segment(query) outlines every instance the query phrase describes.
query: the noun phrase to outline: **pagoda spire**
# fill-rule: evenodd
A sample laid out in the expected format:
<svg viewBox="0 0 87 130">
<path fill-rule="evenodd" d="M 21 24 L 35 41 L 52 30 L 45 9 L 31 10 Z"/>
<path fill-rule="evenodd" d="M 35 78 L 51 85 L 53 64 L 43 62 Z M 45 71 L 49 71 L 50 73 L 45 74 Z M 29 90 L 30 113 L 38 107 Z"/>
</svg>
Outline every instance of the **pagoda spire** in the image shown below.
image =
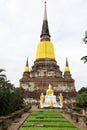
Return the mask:
<svg viewBox="0 0 87 130">
<path fill-rule="evenodd" d="M 45 0 L 44 12 L 44 16 L 43 20 L 42 29 L 40 37 L 41 37 L 41 41 L 50 41 L 50 36 L 51 38 L 49 31 L 48 23 L 47 16 L 47 11 L 46 2 Z"/>
<path fill-rule="evenodd" d="M 24 69 L 24 72 L 29 72 L 29 66 L 28 59 L 27 57 L 26 64 L 26 65 Z"/>
<path fill-rule="evenodd" d="M 71 78 L 70 69 L 68 63 L 68 58 L 66 58 L 66 63 L 64 73 L 64 78 Z"/>
<path fill-rule="evenodd" d="M 45 2 L 44 13 L 44 20 L 47 20 L 47 11 L 46 4 L 46 0 Z"/>
<path fill-rule="evenodd" d="M 66 58 L 66 61 L 65 72 L 70 72 L 70 69 L 68 63 L 68 58 Z"/>
<path fill-rule="evenodd" d="M 26 61 L 26 66 L 28 67 L 29 66 L 28 61 L 28 57 Z"/>
</svg>

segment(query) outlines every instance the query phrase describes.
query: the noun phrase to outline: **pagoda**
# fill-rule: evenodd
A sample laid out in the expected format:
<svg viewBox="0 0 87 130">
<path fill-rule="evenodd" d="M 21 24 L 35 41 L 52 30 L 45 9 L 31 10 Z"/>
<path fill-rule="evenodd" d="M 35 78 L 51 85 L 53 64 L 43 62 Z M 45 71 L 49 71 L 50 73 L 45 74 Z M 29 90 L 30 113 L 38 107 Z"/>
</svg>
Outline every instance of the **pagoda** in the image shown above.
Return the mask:
<svg viewBox="0 0 87 130">
<path fill-rule="evenodd" d="M 47 89 L 49 84 L 51 84 L 53 89 L 54 89 L 55 93 L 56 96 L 58 97 L 61 92 L 66 102 L 72 101 L 73 102 L 76 95 L 75 85 L 74 81 L 75 82 L 71 75 L 70 70 L 68 63 L 68 59 L 66 57 L 66 61 L 64 73 L 63 75 L 62 72 L 60 69 L 59 65 L 57 65 L 57 62 L 55 58 L 54 47 L 52 42 L 51 41 L 51 36 L 49 30 L 47 15 L 47 10 L 46 3 L 45 1 L 44 14 L 44 15 L 42 27 L 40 38 L 40 41 L 37 46 L 36 57 L 35 62 L 34 60 L 34 64 L 31 69 L 30 71 L 29 67 L 28 58 L 27 58 L 25 67 L 22 78 L 19 80 L 20 84 L 20 87 L 24 88 L 26 91 L 25 98 L 29 99 L 29 100 L 33 99 L 34 100 L 39 100 L 39 98 L 42 92 L 45 94 L 45 93 Z"/>
</svg>

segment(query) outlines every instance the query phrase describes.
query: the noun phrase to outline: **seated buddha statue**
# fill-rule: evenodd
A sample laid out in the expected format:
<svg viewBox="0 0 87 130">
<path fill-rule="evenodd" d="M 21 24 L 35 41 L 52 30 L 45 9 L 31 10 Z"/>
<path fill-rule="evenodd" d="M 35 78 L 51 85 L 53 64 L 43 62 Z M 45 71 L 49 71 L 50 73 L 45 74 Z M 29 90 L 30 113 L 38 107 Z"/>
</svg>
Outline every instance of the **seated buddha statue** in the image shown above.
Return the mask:
<svg viewBox="0 0 87 130">
<path fill-rule="evenodd" d="M 59 97 L 60 100 L 60 104 L 58 103 L 56 99 L 56 95 L 54 95 L 54 91 L 51 86 L 50 83 L 46 92 L 46 95 L 43 95 L 43 93 L 41 93 L 40 100 L 40 108 L 49 107 L 53 108 L 52 107 L 58 108 L 56 107 L 62 108 L 63 104 L 63 97 L 61 93 Z"/>
<path fill-rule="evenodd" d="M 47 107 L 54 107 L 56 105 L 57 106 L 56 96 L 54 94 L 54 90 L 52 88 L 51 84 L 49 84 L 48 89 L 47 89 L 44 102 L 44 106 Z"/>
<path fill-rule="evenodd" d="M 47 94 L 45 94 L 49 96 L 54 94 L 54 90 L 52 88 L 50 84 L 49 83 L 49 88 L 47 90 Z"/>
</svg>

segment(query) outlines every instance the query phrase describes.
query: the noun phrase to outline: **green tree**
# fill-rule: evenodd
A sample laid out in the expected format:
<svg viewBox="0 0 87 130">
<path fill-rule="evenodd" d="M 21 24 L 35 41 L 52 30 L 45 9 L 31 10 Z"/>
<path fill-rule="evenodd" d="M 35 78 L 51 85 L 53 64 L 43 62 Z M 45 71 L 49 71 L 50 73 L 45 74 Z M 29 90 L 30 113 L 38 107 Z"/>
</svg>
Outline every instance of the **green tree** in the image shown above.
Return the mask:
<svg viewBox="0 0 87 130">
<path fill-rule="evenodd" d="M 85 108 L 87 107 L 87 92 L 83 92 L 83 93 L 77 95 L 76 100 L 76 104 L 78 107 Z"/>
<path fill-rule="evenodd" d="M 87 106 L 87 88 L 85 87 L 81 88 L 78 92 L 78 95 L 76 97 L 76 106 L 82 108 L 86 108 Z"/>
<path fill-rule="evenodd" d="M 87 41 L 87 32 L 85 32 L 85 38 L 84 36 L 83 40 L 85 43 L 86 45 Z M 87 63 L 87 56 L 84 56 L 80 59 L 84 61 L 84 63 Z"/>
<path fill-rule="evenodd" d="M 0 79 L 2 79 L 6 77 L 6 75 L 1 73 L 5 71 L 4 69 L 0 69 Z"/>
<path fill-rule="evenodd" d="M 84 92 L 87 92 L 87 87 L 83 87 L 77 92 L 80 94 Z"/>
<path fill-rule="evenodd" d="M 15 111 L 20 109 L 23 103 L 23 98 L 22 93 L 23 95 L 23 90 L 20 88 L 15 88 L 13 84 L 11 84 L 9 80 L 8 81 L 6 77 L 3 73 L 2 75 L 3 70 L 0 69 L 1 70 L 0 73 L 1 71 L 0 76 L 0 115 L 7 115 Z"/>
<path fill-rule="evenodd" d="M 5 81 L 6 77 L 6 75 L 2 73 L 6 71 L 4 69 L 0 69 L 0 84 L 1 84 Z"/>
<path fill-rule="evenodd" d="M 85 43 L 86 45 L 87 41 L 87 32 L 85 32 L 85 38 L 84 36 L 83 40 Z"/>
</svg>

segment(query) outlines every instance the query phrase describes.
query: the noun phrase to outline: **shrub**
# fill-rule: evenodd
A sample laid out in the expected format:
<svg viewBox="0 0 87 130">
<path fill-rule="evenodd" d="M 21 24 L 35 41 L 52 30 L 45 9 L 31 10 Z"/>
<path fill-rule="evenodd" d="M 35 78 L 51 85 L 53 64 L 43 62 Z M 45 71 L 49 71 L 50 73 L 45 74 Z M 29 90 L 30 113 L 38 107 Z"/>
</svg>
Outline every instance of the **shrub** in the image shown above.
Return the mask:
<svg viewBox="0 0 87 130">
<path fill-rule="evenodd" d="M 87 117 L 83 117 L 85 118 L 83 119 L 86 125 L 87 125 Z"/>
</svg>

